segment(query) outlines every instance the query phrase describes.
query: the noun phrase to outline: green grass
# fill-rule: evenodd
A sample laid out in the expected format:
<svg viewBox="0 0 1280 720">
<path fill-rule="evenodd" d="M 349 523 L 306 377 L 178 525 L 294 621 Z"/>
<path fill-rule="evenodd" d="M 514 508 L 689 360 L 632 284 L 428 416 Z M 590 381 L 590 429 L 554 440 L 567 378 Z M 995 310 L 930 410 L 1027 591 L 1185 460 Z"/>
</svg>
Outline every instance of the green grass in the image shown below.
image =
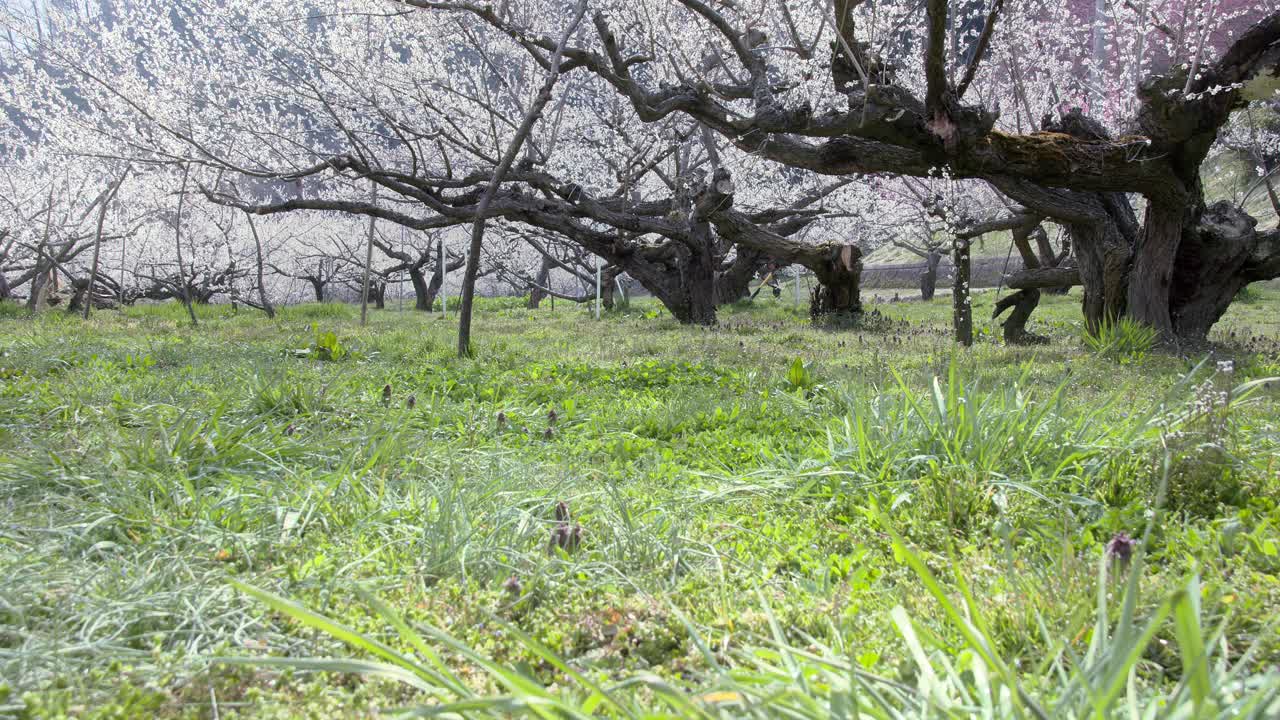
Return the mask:
<svg viewBox="0 0 1280 720">
<path fill-rule="evenodd" d="M 953 348 L 946 302 L 874 305 L 887 319 L 845 332 L 813 328 L 787 295 L 726 309 L 716 329 L 682 328 L 645 299 L 596 323 L 581 307 L 525 311 L 517 298 L 481 301 L 474 361 L 454 358 L 454 318 L 379 310 L 364 329 L 350 306 L 283 307 L 276 321 L 223 307 L 200 307 L 200 328 L 189 329 L 177 304 L 96 313 L 87 324 L 61 313 L 0 311 L 0 717 L 365 717 L 376 710 L 446 704 L 466 716 L 719 716 L 969 717 L 1108 716 L 1167 706 L 1196 717 L 1265 714 L 1280 688 L 1280 646 L 1273 622 L 1280 607 L 1280 390 L 1262 381 L 1280 374 L 1280 292 L 1254 289 L 1215 329 L 1219 357 L 1180 357 L 1155 351 L 1112 359 L 1086 349 L 1076 297 L 1048 297 L 1032 324 L 1054 342 L 1034 349 L 1000 346 L 996 328 L 983 323 L 971 352 Z M 1143 540 L 1131 567 L 1105 563 L 1103 547 L 1120 531 Z M 995 292 L 975 294 L 975 318 L 988 318 Z M 554 510 L 562 501 L 572 516 L 560 536 Z"/>
</svg>

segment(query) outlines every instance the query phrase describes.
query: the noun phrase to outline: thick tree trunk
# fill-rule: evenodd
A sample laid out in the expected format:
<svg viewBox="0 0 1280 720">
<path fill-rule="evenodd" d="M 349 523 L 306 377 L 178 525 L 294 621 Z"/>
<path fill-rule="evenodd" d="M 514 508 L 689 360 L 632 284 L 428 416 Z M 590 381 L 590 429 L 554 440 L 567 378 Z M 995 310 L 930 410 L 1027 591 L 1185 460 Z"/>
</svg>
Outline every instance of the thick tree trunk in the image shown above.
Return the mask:
<svg viewBox="0 0 1280 720">
<path fill-rule="evenodd" d="M 621 271 L 615 266 L 610 266 L 601 270 L 601 300 L 603 308 L 607 310 L 613 310 L 615 306 L 616 280 Z"/>
<path fill-rule="evenodd" d="M 1002 189 L 1009 190 L 1012 197 L 1059 221 L 1067 230 L 1067 235 L 1073 248 L 1084 290 L 1082 309 L 1087 329 L 1094 330 L 1104 321 L 1112 322 L 1124 314 L 1128 308 L 1130 271 L 1140 228 L 1128 197 L 1119 192 L 1049 192 L 1001 182 Z M 1044 123 L 1043 130 L 1093 141 L 1110 138 L 1103 125 L 1077 111 L 1068 112 L 1056 121 Z"/>
<path fill-rule="evenodd" d="M 430 312 L 433 308 L 434 294 L 429 290 L 426 278 L 421 265 L 413 265 L 408 268 L 408 272 L 415 297 L 415 310 L 425 312 Z"/>
<path fill-rule="evenodd" d="M 551 270 L 553 266 L 550 258 L 543 256 L 541 264 L 538 273 L 535 279 L 535 284 L 529 289 L 529 298 L 527 304 L 527 309 L 538 309 L 542 300 L 546 298 L 548 294 L 544 288 L 549 287 Z"/>
<path fill-rule="evenodd" d="M 814 291 L 811 301 L 811 315 L 815 320 L 824 317 L 854 315 L 862 312 L 860 297 L 860 278 L 862 270 L 862 251 L 854 244 L 844 244 L 833 247 L 822 261 L 806 265 L 814 272 L 820 284 Z"/>
<path fill-rule="evenodd" d="M 1254 219 L 1229 203 L 1221 202 L 1207 209 L 1151 207 L 1141 245 L 1135 254 L 1137 226 L 1126 198 L 1111 194 L 1093 194 L 1097 210 L 1089 220 L 1077 217 L 1065 224 L 1074 247 L 1077 268 L 1033 268 L 1010 277 L 1009 286 L 1013 289 L 1062 287 L 1078 283 L 1084 285 L 1084 311 L 1087 328 L 1095 329 L 1104 321 L 1113 321 L 1126 314 L 1156 328 L 1160 322 L 1169 323 L 1162 333 L 1167 341 L 1202 342 L 1242 287 L 1248 283 L 1280 276 L 1280 236 L 1279 232 L 1257 233 Z"/>
<path fill-rule="evenodd" d="M 1255 279 L 1264 279 L 1273 272 L 1252 272 L 1258 262 L 1277 263 L 1280 256 L 1280 243 L 1268 243 L 1269 237 L 1256 234 L 1256 220 L 1225 200 L 1206 209 L 1196 225 L 1183 232 L 1176 259 L 1170 292 L 1170 317 L 1177 337 L 1193 341 L 1203 340 L 1213 325 L 1218 321 L 1242 288 Z"/>
<path fill-rule="evenodd" d="M 32 277 L 30 290 L 27 302 L 27 308 L 31 310 L 43 310 L 46 306 L 46 301 L 48 294 L 47 288 L 49 275 L 48 271 L 40 271 Z M 38 258 L 36 262 L 40 262 Z"/>
<path fill-rule="evenodd" d="M 660 259 L 668 269 L 668 276 L 657 283 L 655 288 L 646 284 L 682 324 L 713 325 L 717 322 L 716 311 L 720 294 L 717 286 L 718 278 L 717 239 L 712 230 L 711 218 L 714 213 L 731 207 L 733 199 L 733 184 L 727 171 L 718 168 L 713 174 L 711 182 L 698 190 L 689 209 L 688 237 L 670 244 L 670 250 Z M 633 276 L 645 284 L 645 278 L 624 267 Z"/>
<path fill-rule="evenodd" d="M 1078 267 L 1084 290 L 1082 306 L 1086 327 L 1094 331 L 1102 322 L 1113 322 L 1125 313 L 1128 306 L 1133 246 L 1138 231 L 1137 224 L 1127 198 L 1116 195 L 1098 195 L 1104 209 L 1096 219 L 1067 223 L 1068 233 L 1075 248 Z"/>
<path fill-rule="evenodd" d="M 822 245 L 808 245 L 760 228 L 740 214 L 725 210 L 714 213 L 713 219 L 720 234 L 735 243 L 740 248 L 750 248 L 780 263 L 803 265 L 814 273 L 821 285 L 811 299 L 811 315 L 816 317 L 833 313 L 857 314 L 862 310 L 860 299 L 861 250 L 854 244 L 830 243 Z"/>
<path fill-rule="evenodd" d="M 679 322 L 685 324 L 708 326 L 715 325 L 717 321 L 716 307 L 709 293 L 700 292 L 686 294 L 686 302 L 668 306 Z"/>
<path fill-rule="evenodd" d="M 1184 230 L 1188 225 L 1188 210 L 1184 207 L 1173 207 L 1150 201 L 1147 209 L 1144 225 L 1134 253 L 1133 269 L 1128 284 L 1128 312 L 1136 320 L 1157 330 L 1167 339 L 1175 335 L 1171 309 L 1171 293 L 1175 265 Z"/>
<path fill-rule="evenodd" d="M 691 247 L 682 247 L 681 284 L 685 295 L 688 312 L 688 323 L 700 325 L 712 325 L 717 322 L 716 311 L 718 299 L 714 240 L 709 223 L 703 221 L 696 224 L 691 235 Z"/>
<path fill-rule="evenodd" d="M 936 293 L 938 270 L 941 259 L 941 253 L 936 250 L 931 250 L 926 257 L 926 266 L 924 270 L 921 274 L 921 297 L 923 301 L 931 301 L 934 297 Z"/>
<path fill-rule="evenodd" d="M 425 310 L 430 311 L 434 309 L 435 301 L 439 296 L 444 284 L 444 266 L 440 264 L 444 260 L 441 260 L 433 272 L 427 285 L 425 293 L 422 300 L 425 304 Z M 438 257 L 443 258 L 443 252 L 440 252 Z"/>
<path fill-rule="evenodd" d="M 1149 107 L 1140 124 L 1150 138 L 1184 137 L 1167 143 L 1180 184 L 1165 194 L 1150 194 L 1143 224 L 1139 226 L 1127 197 L 1120 193 L 1028 192 L 1025 187 L 996 182 L 1029 207 L 1048 199 L 1038 210 L 1056 217 L 1067 227 L 1084 289 L 1084 316 L 1089 330 L 1126 315 L 1159 331 L 1166 342 L 1202 341 L 1242 286 L 1255 279 L 1270 277 L 1271 250 L 1245 214 L 1223 203 L 1206 210 L 1198 171 L 1215 133 L 1200 131 L 1194 120 L 1210 128 L 1224 109 L 1202 105 L 1198 111 L 1219 114 L 1209 118 L 1185 115 L 1184 108 L 1170 106 L 1164 83 L 1143 86 Z M 1101 125 L 1075 111 L 1044 129 L 1090 140 L 1107 139 Z M 1052 255 L 1045 238 L 1040 249 L 1042 258 Z"/>
<path fill-rule="evenodd" d="M 764 264 L 765 256 L 761 253 L 750 248 L 739 245 L 736 249 L 736 256 L 733 262 L 723 269 L 719 274 L 717 281 L 718 304 L 723 305 L 729 304 L 750 296 L 750 284 Z"/>
<path fill-rule="evenodd" d="M 617 264 L 660 302 L 681 324 L 711 325 L 716 323 L 715 274 L 708 271 L 711 261 L 699 264 L 692 263 L 688 247 L 679 243 L 671 243 L 665 248 L 641 254 L 635 254 L 609 259 Z"/>
<path fill-rule="evenodd" d="M 326 283 L 321 279 L 313 277 L 307 277 L 307 281 L 311 284 L 316 302 L 324 302 L 324 288 Z"/>
<path fill-rule="evenodd" d="M 613 267 L 613 272 L 602 276 L 602 300 L 607 297 L 615 276 L 624 272 L 637 282 L 656 299 L 682 324 L 713 325 L 716 321 L 718 283 L 714 257 L 708 249 L 696 253 L 689 243 L 673 240 L 662 245 L 639 248 L 597 247 L 592 249 Z M 588 297 L 594 303 L 594 276 Z M 555 295 L 550 296 L 554 308 Z"/>
</svg>

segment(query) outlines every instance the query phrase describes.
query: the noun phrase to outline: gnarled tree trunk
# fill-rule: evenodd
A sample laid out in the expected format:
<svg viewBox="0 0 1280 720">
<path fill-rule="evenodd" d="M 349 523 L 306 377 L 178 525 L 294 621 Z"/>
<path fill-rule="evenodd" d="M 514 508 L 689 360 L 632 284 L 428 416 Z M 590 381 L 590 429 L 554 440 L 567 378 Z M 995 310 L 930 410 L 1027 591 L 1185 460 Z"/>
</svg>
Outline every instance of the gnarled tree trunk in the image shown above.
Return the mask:
<svg viewBox="0 0 1280 720">
<path fill-rule="evenodd" d="M 422 265 L 415 264 L 410 266 L 407 270 L 415 297 L 415 310 L 429 313 L 432 309 L 434 296 L 430 293 Z"/>
<path fill-rule="evenodd" d="M 723 267 L 718 276 L 717 284 L 718 304 L 725 305 L 736 302 L 750 296 L 750 284 L 766 261 L 765 254 L 744 246 L 737 246 L 734 260 Z"/>
<path fill-rule="evenodd" d="M 1173 336 L 1174 330 L 1170 303 L 1174 269 L 1185 226 L 1189 226 L 1188 215 L 1194 215 L 1197 211 L 1150 201 L 1147 208 L 1144 224 L 1134 251 L 1134 262 L 1128 285 L 1128 312 L 1134 319 L 1156 329 L 1167 338 Z"/>
<path fill-rule="evenodd" d="M 615 308 L 616 279 L 621 271 L 615 266 L 611 265 L 600 269 L 600 288 L 601 302 L 604 309 L 611 310 Z"/>
<path fill-rule="evenodd" d="M 1261 234 L 1256 231 L 1256 220 L 1229 202 L 1219 201 L 1205 210 L 1194 227 L 1184 230 L 1173 266 L 1169 295 L 1170 320 L 1176 336 L 1193 340 L 1205 338 L 1210 328 L 1220 319 L 1239 292 L 1250 282 L 1274 277 L 1280 269 L 1280 229 Z"/>
<path fill-rule="evenodd" d="M 924 301 L 930 301 L 935 297 L 939 267 L 941 259 L 941 253 L 935 249 L 928 252 L 925 259 L 926 263 L 925 269 L 921 272 L 921 299 Z"/>
<path fill-rule="evenodd" d="M 862 312 L 860 297 L 860 279 L 863 266 L 861 249 L 851 243 L 832 246 L 805 265 L 814 272 L 820 284 L 815 290 L 811 302 L 811 314 L 814 318 L 855 315 Z"/>
<path fill-rule="evenodd" d="M 527 309 L 538 309 L 542 300 L 548 297 L 549 293 L 544 288 L 549 288 L 551 270 L 553 266 L 551 259 L 544 256 L 534 283 L 529 290 L 529 297 L 527 305 Z"/>
<path fill-rule="evenodd" d="M 1006 310 L 1012 308 L 1010 315 L 1002 324 L 1004 341 L 1009 344 L 1040 344 L 1048 342 L 1048 338 L 1027 332 L 1026 325 L 1031 315 L 1037 306 L 1040 299 L 1040 290 L 1032 287 L 1018 291 L 999 300 L 996 304 L 992 318 L 997 318 Z"/>
<path fill-rule="evenodd" d="M 716 287 L 716 273 L 715 244 L 709 223 L 704 220 L 695 220 L 695 225 L 691 233 L 689 246 L 681 248 L 683 258 L 681 283 L 684 290 L 689 323 L 701 325 L 715 325 L 718 295 Z"/>
</svg>

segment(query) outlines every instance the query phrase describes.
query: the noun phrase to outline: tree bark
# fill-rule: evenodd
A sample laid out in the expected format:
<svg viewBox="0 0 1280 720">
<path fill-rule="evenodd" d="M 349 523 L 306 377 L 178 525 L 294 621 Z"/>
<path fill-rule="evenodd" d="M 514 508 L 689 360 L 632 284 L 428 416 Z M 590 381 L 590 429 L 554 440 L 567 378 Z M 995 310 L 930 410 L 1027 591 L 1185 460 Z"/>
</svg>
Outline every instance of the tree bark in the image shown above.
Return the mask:
<svg viewBox="0 0 1280 720">
<path fill-rule="evenodd" d="M 738 247 L 753 250 L 780 263 L 802 265 L 814 273 L 820 284 L 811 301 L 811 315 L 816 317 L 833 313 L 855 314 L 862 311 L 860 299 L 861 250 L 854 244 L 834 243 L 810 245 L 790 239 L 756 224 L 741 213 L 731 210 L 727 205 L 712 212 L 710 216 L 720 234 Z"/>
<path fill-rule="evenodd" d="M 482 249 L 486 215 L 496 193 L 519 152 L 550 99 L 555 85 L 560 77 L 561 63 L 568 40 L 576 30 L 586 12 L 587 0 L 579 0 L 573 16 L 551 56 L 547 78 L 501 158 L 478 205 L 462 284 L 459 317 L 459 327 L 457 351 L 460 357 L 471 357 L 471 324 L 475 285 L 479 270 L 480 254 Z"/>
<path fill-rule="evenodd" d="M 793 167 L 839 177 L 880 171 L 926 177 L 945 165 L 953 177 L 1030 183 L 1049 193 L 1058 188 L 1107 206 L 1106 219 L 1088 218 L 1073 211 L 1054 217 L 1071 228 L 1085 290 L 1086 322 L 1090 325 L 1127 313 L 1173 337 L 1180 323 L 1178 277 L 1195 277 L 1194 268 L 1179 267 L 1183 244 L 1192 242 L 1204 200 L 1197 181 L 1204 157 L 1234 108 L 1271 95 L 1268 85 L 1280 66 L 1280 10 L 1270 9 L 1211 64 L 1201 66 L 1199 50 L 1191 69 L 1177 68 L 1140 84 L 1131 135 L 1113 139 L 1086 127 L 1081 134 L 1045 125 L 1040 133 L 1014 134 L 994 130 L 997 113 L 982 106 L 961 106 L 949 80 L 945 45 L 950 8 L 945 0 L 924 2 L 927 39 L 921 43 L 923 77 L 913 83 L 869 82 L 871 62 L 856 45 L 851 21 L 859 0 L 838 0 L 834 6 L 835 38 L 831 68 L 834 87 L 848 96 L 847 109 L 816 114 L 808 104 L 778 102 L 766 67 L 734 13 L 722 12 L 717 3 L 686 3 L 734 48 L 740 73 L 725 68 L 732 82 L 718 87 L 700 80 L 650 89 L 633 73 L 632 48 L 623 48 L 602 14 L 595 17 L 604 56 L 593 49 L 575 48 L 574 60 L 609 83 L 630 102 L 644 122 L 654 123 L 679 112 L 715 131 L 741 150 Z M 1141 233 L 1122 216 L 1133 211 L 1107 194 L 1142 193 L 1148 200 L 1147 226 Z M 478 5 L 474 11 L 545 56 L 547 43 L 534 43 L 516 26 Z M 729 102 L 754 105 L 726 112 Z"/>
<path fill-rule="evenodd" d="M 812 319 L 817 319 L 856 315 L 862 312 L 860 297 L 860 278 L 863 266 L 861 249 L 851 243 L 831 247 L 819 261 L 804 264 L 814 273 L 820 284 L 814 291 L 810 308 Z"/>
<path fill-rule="evenodd" d="M 411 266 L 410 271 L 411 280 L 414 286 L 416 299 L 415 306 L 417 310 L 427 312 L 433 311 L 435 302 L 439 295 L 444 283 L 444 272 L 460 269 L 463 265 L 463 259 L 447 260 L 442 240 L 437 242 L 436 250 L 428 252 L 422 263 Z M 436 259 L 435 265 L 429 280 L 422 270 L 430 260 L 433 255 Z"/>
<path fill-rule="evenodd" d="M 1133 270 L 1128 285 L 1128 312 L 1136 320 L 1157 330 L 1166 338 L 1174 337 L 1174 326 L 1171 311 L 1171 296 L 1174 268 L 1187 219 L 1188 212 L 1184 207 L 1168 206 L 1161 202 L 1153 201 L 1148 204 L 1144 225 L 1134 252 Z"/>
<path fill-rule="evenodd" d="M 415 297 L 415 310 L 425 312 L 429 312 L 433 309 L 434 293 L 429 292 L 426 278 L 421 265 L 414 264 L 407 269 Z"/>
<path fill-rule="evenodd" d="M 43 236 L 35 256 L 36 271 L 31 281 L 32 285 L 27 305 L 30 310 L 37 310 L 42 308 L 46 291 L 45 287 L 48 282 L 47 274 L 53 270 L 42 271 L 39 269 L 44 260 L 51 235 L 51 227 L 53 211 L 53 188 L 51 184 L 48 199 L 48 206 L 46 210 Z"/>
<path fill-rule="evenodd" d="M 97 281 L 100 258 L 101 245 L 105 216 L 110 203 L 129 171 L 128 165 L 120 177 L 108 190 L 103 198 L 99 210 L 95 232 L 94 250 L 88 284 L 86 290 L 86 297 L 83 308 L 83 319 L 88 320 L 92 303 L 93 288 Z"/>
<path fill-rule="evenodd" d="M 726 305 L 750 296 L 750 284 L 766 261 L 765 254 L 742 245 L 735 247 L 736 253 L 735 259 L 720 271 L 717 278 L 718 305 Z"/>
<path fill-rule="evenodd" d="M 368 222 L 366 252 L 363 273 L 361 304 L 361 316 L 360 323 L 362 327 L 367 325 L 367 314 L 370 289 L 372 254 L 374 240 L 376 229 L 376 216 L 370 214 Z M 377 184 L 370 181 L 370 204 L 376 206 L 377 196 Z"/>
<path fill-rule="evenodd" d="M 954 242 L 953 319 L 956 341 L 966 347 L 972 346 L 973 342 L 972 311 L 970 293 L 971 259 L 971 243 L 968 239 L 956 238 Z"/>
<path fill-rule="evenodd" d="M 1256 233 L 1256 220 L 1229 202 L 1221 201 L 1206 209 L 1196 226 L 1183 233 L 1174 268 L 1170 292 L 1170 314 L 1176 336 L 1194 342 L 1205 338 L 1209 330 L 1222 316 L 1241 289 L 1254 280 L 1274 276 L 1275 269 L 1259 272 L 1260 266 L 1268 264 L 1280 265 L 1280 245 L 1268 236 Z"/>
<path fill-rule="evenodd" d="M 1069 287 L 1082 284 L 1079 268 L 1069 267 L 1057 267 L 1022 270 L 1008 277 L 1006 283 L 1011 289 L 1017 290 L 1034 288 L 1042 290 L 1046 288 L 1061 287 Z"/>
<path fill-rule="evenodd" d="M 601 269 L 601 301 L 604 310 L 613 310 L 615 307 L 616 279 L 621 272 L 616 266 L 611 265 Z"/>
<path fill-rule="evenodd" d="M 251 214 L 245 214 L 255 245 L 256 278 L 260 302 L 265 313 L 269 319 L 274 319 L 275 311 L 266 292 L 264 277 L 264 255 L 261 241 Z"/>
<path fill-rule="evenodd" d="M 715 263 L 708 230 L 705 247 L 700 251 L 690 253 L 684 266 L 685 272 L 682 282 L 687 297 L 688 317 L 687 322 L 700 325 L 714 325 L 717 320 L 716 313 L 717 303 Z"/>
<path fill-rule="evenodd" d="M 1042 225 L 1038 225 L 1031 233 L 1031 238 L 1035 240 L 1040 267 L 1056 267 L 1066 260 L 1070 254 L 1069 244 L 1065 243 L 1062 253 L 1056 253 L 1051 244 L 1048 234 Z M 1070 286 L 1060 286 L 1062 287 L 1047 288 L 1043 292 L 1047 294 L 1063 295 L 1069 292 Z"/>
<path fill-rule="evenodd" d="M 929 302 L 935 297 L 936 291 L 938 271 L 941 259 L 941 253 L 935 249 L 928 252 L 926 256 L 926 266 L 921 275 L 921 297 L 923 301 Z"/>
<path fill-rule="evenodd" d="M 1039 302 L 1041 293 L 1037 288 L 1026 288 L 1018 291 L 997 301 L 992 318 L 998 318 L 1005 310 L 1012 308 L 1010 315 L 1002 324 L 1004 341 L 1008 344 L 1040 344 L 1048 342 L 1048 338 L 1030 333 L 1026 331 L 1026 324 Z"/>
<path fill-rule="evenodd" d="M 192 302 L 190 284 L 186 278 L 181 241 L 181 230 L 186 193 L 189 176 L 189 164 L 183 164 L 183 177 L 180 189 L 178 206 L 175 221 L 175 240 L 176 258 L 178 266 L 178 275 L 182 300 L 188 312 L 193 327 L 199 326 Z"/>
<path fill-rule="evenodd" d="M 544 288 L 549 287 L 551 268 L 552 270 L 552 263 L 550 259 L 544 256 L 541 263 L 538 273 L 535 279 L 535 284 L 530 288 L 527 309 L 538 309 L 541 302 L 548 294 Z"/>
</svg>

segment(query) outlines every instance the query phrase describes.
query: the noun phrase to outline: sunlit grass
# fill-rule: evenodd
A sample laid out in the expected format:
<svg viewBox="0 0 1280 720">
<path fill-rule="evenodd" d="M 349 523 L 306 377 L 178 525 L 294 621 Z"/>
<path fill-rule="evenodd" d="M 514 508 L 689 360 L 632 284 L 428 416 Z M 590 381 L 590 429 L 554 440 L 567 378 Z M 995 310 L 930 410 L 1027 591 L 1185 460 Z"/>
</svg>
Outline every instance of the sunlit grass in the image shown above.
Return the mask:
<svg viewBox="0 0 1280 720">
<path fill-rule="evenodd" d="M 96 313 L 87 326 L 67 315 L 3 311 L 0 324 L 0 631 L 0 713 L 199 716 L 315 714 L 360 717 L 379 708 L 441 703 L 409 685 L 211 662 L 212 657 L 373 658 L 272 611 L 233 588 L 233 579 L 316 611 L 419 662 L 429 662 L 414 633 L 461 683 L 449 699 L 502 715 L 547 695 L 566 712 L 704 714 L 732 717 L 789 708 L 800 716 L 830 715 L 875 696 L 912 718 L 936 695 L 935 716 L 982 706 L 972 639 L 908 558 L 918 557 L 957 604 L 967 582 L 988 644 L 1038 706 L 1055 713 L 1097 628 L 1099 587 L 1130 592 L 1099 575 L 1098 558 L 1115 533 L 1150 534 L 1132 616 L 1144 623 L 1168 609 L 1138 661 L 1123 665 L 1143 706 L 1166 697 L 1195 705 L 1181 648 L 1197 633 L 1212 652 L 1210 694 L 1225 715 L 1280 658 L 1272 621 L 1280 604 L 1277 390 L 1252 381 L 1280 374 L 1274 290 L 1234 307 L 1215 334 L 1234 366 L 1153 351 L 1123 364 L 1086 349 L 1076 296 L 1047 298 L 1032 324 L 1054 342 L 1038 349 L 1002 347 L 988 325 L 972 352 L 952 348 L 945 302 L 874 304 L 889 320 L 868 331 L 814 329 L 788 295 L 726 310 L 717 329 L 682 328 L 643 298 L 595 323 L 581 306 L 525 311 L 517 299 L 486 300 L 477 319 L 477 360 L 455 358 L 452 316 L 377 311 L 366 329 L 347 305 L 285 307 L 274 322 L 246 308 L 204 307 L 194 330 L 177 304 Z M 296 351 L 313 347 L 320 330 L 351 351 L 330 362 Z M 581 542 L 555 543 L 555 504 L 564 501 Z M 1168 457 L 1168 509 L 1159 524 L 1149 521 Z M 906 613 L 937 683 L 902 632 Z M 1007 676 L 989 684 L 994 709 L 1004 709 Z M 1197 631 L 1184 598 L 1192 578 L 1199 597 Z M 995 292 L 975 295 L 975 318 L 989 313 Z M 592 701 L 594 684 L 616 699 Z M 358 601 L 366 590 L 386 607 Z"/>
</svg>

